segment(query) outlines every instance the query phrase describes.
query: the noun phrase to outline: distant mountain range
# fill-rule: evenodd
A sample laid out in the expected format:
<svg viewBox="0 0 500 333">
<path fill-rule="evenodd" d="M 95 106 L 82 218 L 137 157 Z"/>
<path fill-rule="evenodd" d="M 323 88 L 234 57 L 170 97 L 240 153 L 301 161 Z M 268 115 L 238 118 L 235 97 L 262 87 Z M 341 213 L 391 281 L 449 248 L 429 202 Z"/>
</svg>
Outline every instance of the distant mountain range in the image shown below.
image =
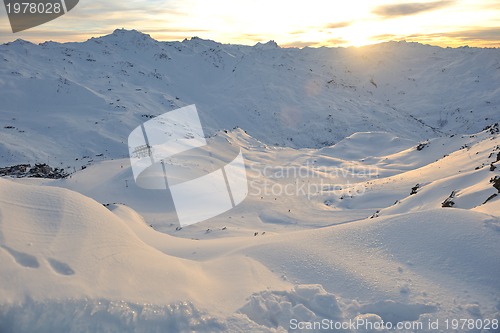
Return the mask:
<svg viewBox="0 0 500 333">
<path fill-rule="evenodd" d="M 476 133 L 500 119 L 500 49 L 461 48 L 451 49 L 404 42 L 392 42 L 357 48 L 281 48 L 273 41 L 253 46 L 227 45 L 195 37 L 181 42 L 160 42 L 138 31 L 116 30 L 112 34 L 80 43 L 61 43 L 47 42 L 37 45 L 22 40 L 0 45 L 0 138 L 0 166 L 22 163 L 40 163 L 78 165 L 77 158 L 99 155 L 104 159 L 127 156 L 126 139 L 130 131 L 146 119 L 189 104 L 196 104 L 208 135 L 223 129 L 242 128 L 255 138 L 268 144 L 299 148 L 328 146 L 356 132 L 365 131 L 388 131 L 401 137 L 419 140 L 445 135 Z"/>
</svg>

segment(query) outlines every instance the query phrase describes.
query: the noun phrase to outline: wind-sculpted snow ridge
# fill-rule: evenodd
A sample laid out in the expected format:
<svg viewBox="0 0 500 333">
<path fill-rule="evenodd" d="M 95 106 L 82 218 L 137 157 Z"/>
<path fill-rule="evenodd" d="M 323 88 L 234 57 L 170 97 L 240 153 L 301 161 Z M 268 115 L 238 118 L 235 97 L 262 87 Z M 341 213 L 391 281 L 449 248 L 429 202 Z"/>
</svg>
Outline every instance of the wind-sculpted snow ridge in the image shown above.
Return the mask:
<svg viewBox="0 0 500 333">
<path fill-rule="evenodd" d="M 372 304 L 360 304 L 355 301 L 347 301 L 324 290 L 321 285 L 298 285 L 289 291 L 266 291 L 251 296 L 248 303 L 239 311 L 263 327 L 279 331 L 316 332 L 328 331 L 345 332 L 385 332 L 383 326 L 398 325 L 398 323 L 405 323 L 410 327 L 419 320 L 431 318 L 433 313 L 439 308 L 434 304 L 408 303 L 389 300 L 380 301 Z M 378 329 L 369 329 L 370 325 L 379 325 Z"/>
<path fill-rule="evenodd" d="M 0 328 L 3 333 L 28 333 L 32 332 L 45 333 L 59 332 L 74 333 L 106 332 L 113 333 L 142 332 L 146 333 L 161 332 L 221 332 L 226 330 L 227 326 L 219 319 L 209 315 L 198 309 L 192 304 L 184 302 L 165 305 L 141 304 L 122 301 L 112 301 L 103 299 L 97 300 L 61 300 L 35 301 L 28 299 L 20 305 L 8 306 L 0 306 Z"/>
</svg>

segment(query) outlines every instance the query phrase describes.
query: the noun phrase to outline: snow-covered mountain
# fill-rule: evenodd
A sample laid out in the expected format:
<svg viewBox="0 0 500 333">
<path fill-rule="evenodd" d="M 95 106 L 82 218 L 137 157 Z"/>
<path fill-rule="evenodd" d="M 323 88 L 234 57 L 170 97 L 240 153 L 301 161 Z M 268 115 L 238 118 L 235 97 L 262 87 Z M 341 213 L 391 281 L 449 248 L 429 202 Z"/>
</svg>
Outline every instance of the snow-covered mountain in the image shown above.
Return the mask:
<svg viewBox="0 0 500 333">
<path fill-rule="evenodd" d="M 500 314 L 500 49 L 448 49 L 411 43 L 388 43 L 358 48 L 282 49 L 273 42 L 253 46 L 225 45 L 197 38 L 180 42 L 158 42 L 139 32 L 116 30 L 113 34 L 81 43 L 35 45 L 19 40 L 0 47 L 0 168 L 26 162 L 32 165 L 0 170 L 0 182 L 0 332 L 321 332 L 307 327 L 308 322 L 360 323 L 343 328 L 347 332 L 449 332 L 454 319 L 472 319 L 475 332 L 480 324 L 497 331 Z M 225 162 L 227 146 L 240 148 L 246 161 L 249 196 L 236 208 L 203 222 L 180 229 L 169 191 L 145 190 L 135 185 L 128 157 L 127 138 L 131 130 L 155 116 L 194 102 L 214 153 L 210 161 L 189 155 L 184 166 L 199 174 Z M 369 330 L 369 324 L 385 322 L 385 328 Z M 14 178 L 20 175 L 44 175 L 48 178 Z M 404 327 L 390 330 L 400 322 Z"/>
<path fill-rule="evenodd" d="M 358 48 L 282 49 L 273 42 L 254 46 L 226 45 L 197 38 L 180 42 L 159 42 L 137 31 L 116 30 L 113 34 L 81 43 L 60 44 L 49 42 L 37 45 L 20 40 L 0 46 L 1 109 L 0 116 L 0 156 L 2 164 L 32 162 L 68 163 L 84 156 L 123 157 L 127 153 L 123 143 L 137 123 L 181 106 L 196 104 L 208 135 L 222 129 L 243 128 L 253 137 L 268 144 L 295 147 L 321 147 L 335 143 L 356 132 L 386 131 L 408 139 L 422 140 L 442 135 L 475 133 L 499 120 L 500 88 L 500 49 L 448 49 L 411 43 L 388 43 Z"/>
</svg>

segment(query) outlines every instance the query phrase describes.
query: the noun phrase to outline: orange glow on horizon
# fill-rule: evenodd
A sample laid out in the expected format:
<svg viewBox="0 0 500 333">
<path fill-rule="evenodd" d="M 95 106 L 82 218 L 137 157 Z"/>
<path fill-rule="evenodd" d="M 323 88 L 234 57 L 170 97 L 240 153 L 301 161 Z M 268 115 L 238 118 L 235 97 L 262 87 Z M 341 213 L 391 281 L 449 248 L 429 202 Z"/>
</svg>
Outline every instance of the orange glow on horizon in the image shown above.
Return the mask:
<svg viewBox="0 0 500 333">
<path fill-rule="evenodd" d="M 201 0 L 171 0 L 160 8 L 154 7 L 163 2 L 146 0 L 130 2 L 111 0 L 104 3 L 93 0 L 88 0 L 79 4 L 72 12 L 46 24 L 15 34 L 11 32 L 5 12 L 0 10 L 0 43 L 8 42 L 19 38 L 38 43 L 49 40 L 58 42 L 81 41 L 111 33 L 116 28 L 136 29 L 161 41 L 181 40 L 195 36 L 223 43 L 252 45 L 273 40 L 283 47 L 361 46 L 396 40 L 403 40 L 446 47 L 470 46 L 474 47 L 500 47 L 500 4 L 491 0 L 410 0 L 406 2 L 391 0 L 354 0 L 349 2 L 328 0 L 310 0 L 306 3 L 277 0 L 272 2 L 261 0 L 241 0 L 237 3 L 227 0 L 215 0 L 208 2 Z"/>
</svg>

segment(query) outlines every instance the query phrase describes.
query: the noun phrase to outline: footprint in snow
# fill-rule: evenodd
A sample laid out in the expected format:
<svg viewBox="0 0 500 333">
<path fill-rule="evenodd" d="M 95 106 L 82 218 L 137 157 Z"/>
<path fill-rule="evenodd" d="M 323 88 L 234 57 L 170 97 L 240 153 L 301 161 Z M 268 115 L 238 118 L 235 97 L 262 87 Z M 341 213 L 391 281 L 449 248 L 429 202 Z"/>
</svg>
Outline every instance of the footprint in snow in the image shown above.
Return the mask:
<svg viewBox="0 0 500 333">
<path fill-rule="evenodd" d="M 1 227 L 0 229 L 0 247 L 7 251 L 13 258 L 17 264 L 24 267 L 31 268 L 39 268 L 39 263 L 35 256 L 15 250 L 8 246 L 1 243 L 5 243 L 4 235 Z M 2 224 L 2 212 L 0 209 L 0 227 Z"/>
<path fill-rule="evenodd" d="M 39 267 L 39 263 L 35 256 L 25 253 L 17 251 L 5 245 L 0 246 L 7 251 L 14 259 L 18 264 L 24 267 L 31 268 L 37 268 Z"/>
<path fill-rule="evenodd" d="M 48 258 L 47 260 L 52 269 L 57 273 L 62 275 L 66 275 L 66 276 L 75 274 L 74 270 L 67 264 L 59 261 L 52 258 Z"/>
</svg>

